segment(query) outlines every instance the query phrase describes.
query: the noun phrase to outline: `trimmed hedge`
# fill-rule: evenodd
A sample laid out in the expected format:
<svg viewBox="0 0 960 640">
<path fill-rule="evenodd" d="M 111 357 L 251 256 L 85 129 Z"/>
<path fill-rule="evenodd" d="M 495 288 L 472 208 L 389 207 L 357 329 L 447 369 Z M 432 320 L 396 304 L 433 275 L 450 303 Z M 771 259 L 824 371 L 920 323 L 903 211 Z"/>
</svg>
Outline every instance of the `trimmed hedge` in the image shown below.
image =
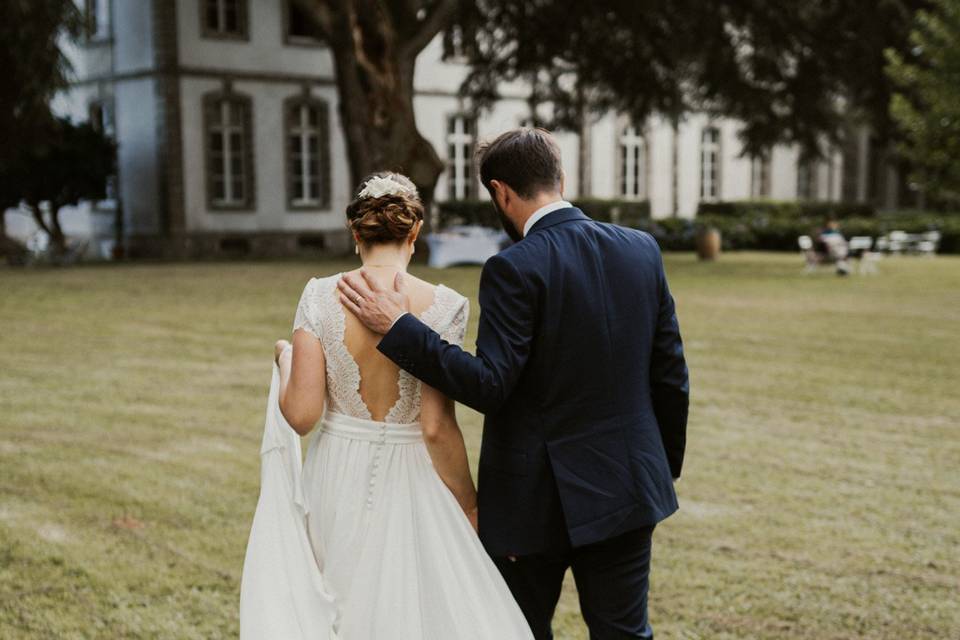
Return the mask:
<svg viewBox="0 0 960 640">
<path fill-rule="evenodd" d="M 704 215 L 697 218 L 695 226 L 716 228 L 721 232 L 724 249 L 750 249 L 780 251 L 798 251 L 797 238 L 802 235 L 815 235 L 823 224 L 821 218 L 803 218 L 793 219 L 756 217 L 741 219 L 735 219 L 723 216 Z M 939 247 L 939 253 L 960 253 L 960 218 L 951 214 L 890 212 L 871 218 L 847 218 L 840 223 L 841 232 L 848 238 L 855 236 L 868 236 L 876 238 L 898 229 L 913 234 L 937 229 L 942 235 Z"/>
<path fill-rule="evenodd" d="M 636 227 L 650 219 L 650 209 L 648 201 L 633 201 L 610 199 L 581 199 L 570 202 L 575 206 L 581 209 L 594 219 L 603 222 L 617 222 L 622 225 Z M 458 224 L 476 225 L 494 228 L 500 228 L 499 220 L 490 201 L 486 200 L 466 200 L 462 201 L 450 201 L 438 203 L 440 228 Z"/>
<path fill-rule="evenodd" d="M 755 216 L 802 218 L 816 218 L 825 221 L 829 218 L 843 219 L 876 217 L 877 211 L 872 205 L 863 203 L 791 201 L 755 200 L 739 201 L 701 202 L 698 208 L 698 217 L 702 215 L 741 218 Z"/>
<path fill-rule="evenodd" d="M 641 229 L 652 234 L 664 250 L 694 250 L 697 232 L 702 228 L 715 228 L 720 231 L 724 250 L 739 250 L 798 251 L 797 238 L 801 235 L 815 235 L 829 217 L 839 218 L 844 237 L 862 236 L 880 237 L 896 229 L 911 233 L 939 230 L 942 235 L 939 253 L 960 253 L 960 213 L 952 212 L 909 211 L 877 212 L 868 205 L 841 203 L 803 203 L 758 201 L 703 203 L 696 219 L 668 218 L 655 220 L 650 218 L 649 202 L 644 201 L 584 199 L 572 202 L 597 221 L 610 222 L 616 218 L 621 225 Z M 439 204 L 441 227 L 453 224 L 476 224 L 500 229 L 500 223 L 490 201 L 471 201 L 445 202 Z"/>
</svg>

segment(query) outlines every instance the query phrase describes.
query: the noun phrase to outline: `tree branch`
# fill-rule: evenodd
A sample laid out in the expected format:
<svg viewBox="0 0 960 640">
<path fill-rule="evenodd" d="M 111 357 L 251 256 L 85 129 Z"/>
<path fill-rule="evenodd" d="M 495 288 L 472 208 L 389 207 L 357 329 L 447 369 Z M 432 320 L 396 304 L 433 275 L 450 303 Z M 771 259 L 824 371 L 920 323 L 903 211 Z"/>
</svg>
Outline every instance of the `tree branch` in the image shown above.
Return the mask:
<svg viewBox="0 0 960 640">
<path fill-rule="evenodd" d="M 420 23 L 418 30 L 403 44 L 400 53 L 406 57 L 414 58 L 426 47 L 439 32 L 449 24 L 455 15 L 458 4 L 456 0 L 438 0 L 436 5 Z"/>
<path fill-rule="evenodd" d="M 29 202 L 27 205 L 31 212 L 36 223 L 48 236 L 52 236 L 51 230 L 43 219 L 43 215 L 39 203 Z"/>
</svg>

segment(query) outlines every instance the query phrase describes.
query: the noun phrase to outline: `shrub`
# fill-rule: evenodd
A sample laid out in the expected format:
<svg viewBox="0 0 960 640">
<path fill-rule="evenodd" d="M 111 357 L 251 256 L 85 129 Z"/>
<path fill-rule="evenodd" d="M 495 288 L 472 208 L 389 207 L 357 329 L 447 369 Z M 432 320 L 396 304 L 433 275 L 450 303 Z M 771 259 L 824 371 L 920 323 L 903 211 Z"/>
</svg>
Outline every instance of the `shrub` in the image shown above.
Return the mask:
<svg viewBox="0 0 960 640">
<path fill-rule="evenodd" d="M 704 215 L 697 218 L 697 225 L 717 228 L 721 233 L 725 250 L 752 249 L 778 251 L 798 251 L 797 238 L 801 235 L 815 235 L 822 224 L 821 218 L 808 218 L 756 217 L 739 219 L 721 215 Z M 925 212 L 890 212 L 872 218 L 868 217 L 849 218 L 841 221 L 841 230 L 846 237 L 859 236 L 879 237 L 895 230 L 917 233 L 938 229 L 942 235 L 939 251 L 943 253 L 960 253 L 960 218 L 954 215 Z"/>
<path fill-rule="evenodd" d="M 636 227 L 650 219 L 649 201 L 632 201 L 612 199 L 592 199 L 586 198 L 573 201 L 573 205 L 581 209 L 593 219 L 603 222 L 612 222 L 616 219 L 620 225 Z M 438 205 L 440 228 L 460 224 L 476 225 L 500 229 L 500 222 L 490 201 L 486 200 L 441 201 Z"/>
<path fill-rule="evenodd" d="M 858 217 L 872 217 L 876 215 L 876 210 L 872 205 L 860 203 L 759 200 L 701 202 L 698 208 L 698 217 L 703 215 L 739 218 L 760 216 L 767 217 L 800 217 L 815 218 L 824 221 L 830 218 L 843 219 Z"/>
</svg>

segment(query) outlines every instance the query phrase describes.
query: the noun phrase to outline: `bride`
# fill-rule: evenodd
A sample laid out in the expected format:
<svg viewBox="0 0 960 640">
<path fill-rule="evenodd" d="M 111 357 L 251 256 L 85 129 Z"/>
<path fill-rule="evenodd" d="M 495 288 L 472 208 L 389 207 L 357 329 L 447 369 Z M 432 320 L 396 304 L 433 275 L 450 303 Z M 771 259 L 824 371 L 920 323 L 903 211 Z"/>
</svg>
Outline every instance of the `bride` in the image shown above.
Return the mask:
<svg viewBox="0 0 960 640">
<path fill-rule="evenodd" d="M 376 350 L 379 339 L 341 305 L 336 285 L 342 273 L 308 280 L 296 310 L 292 343 L 278 340 L 275 359 L 279 371 L 277 399 L 282 420 L 301 435 L 311 434 L 300 479 L 309 547 L 318 572 L 335 612 L 329 636 L 345 640 L 483 639 L 504 640 L 533 638 L 528 626 L 506 584 L 476 536 L 478 502 L 452 400 L 407 374 Z M 368 177 L 347 209 L 348 224 L 356 243 L 365 276 L 386 287 L 401 282 L 410 298 L 411 311 L 450 343 L 463 344 L 468 312 L 468 299 L 441 284 L 435 286 L 405 273 L 423 222 L 424 207 L 411 180 L 396 173 L 381 173 Z M 270 606 L 241 596 L 241 635 L 245 637 L 244 625 Z M 291 597 L 291 584 L 257 586 L 258 599 Z M 289 561 L 290 548 L 280 554 Z"/>
</svg>

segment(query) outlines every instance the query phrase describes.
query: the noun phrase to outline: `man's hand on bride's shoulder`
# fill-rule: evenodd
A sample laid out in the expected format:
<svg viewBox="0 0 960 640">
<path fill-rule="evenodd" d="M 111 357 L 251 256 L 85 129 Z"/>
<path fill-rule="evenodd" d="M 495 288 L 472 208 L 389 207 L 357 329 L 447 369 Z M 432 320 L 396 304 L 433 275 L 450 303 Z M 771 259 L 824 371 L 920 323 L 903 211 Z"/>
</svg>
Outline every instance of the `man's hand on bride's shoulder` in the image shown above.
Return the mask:
<svg viewBox="0 0 960 640">
<path fill-rule="evenodd" d="M 398 318 L 409 311 L 409 303 L 403 273 L 397 273 L 393 289 L 383 288 L 364 269 L 358 273 L 345 274 L 337 284 L 341 301 L 363 324 L 376 333 L 383 335 L 387 333 Z"/>
<path fill-rule="evenodd" d="M 284 353 L 289 348 L 292 353 L 292 345 L 288 340 L 284 339 L 279 339 L 275 344 L 275 361 L 279 366 L 280 360 Z"/>
</svg>

